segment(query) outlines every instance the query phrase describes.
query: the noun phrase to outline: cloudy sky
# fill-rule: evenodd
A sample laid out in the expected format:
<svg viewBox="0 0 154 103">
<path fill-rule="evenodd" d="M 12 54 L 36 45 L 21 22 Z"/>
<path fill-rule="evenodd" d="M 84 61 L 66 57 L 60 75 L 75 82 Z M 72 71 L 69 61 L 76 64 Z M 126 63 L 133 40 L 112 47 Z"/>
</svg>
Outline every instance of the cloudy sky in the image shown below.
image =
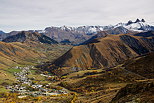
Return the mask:
<svg viewBox="0 0 154 103">
<path fill-rule="evenodd" d="M 65 25 L 70 26 L 93 25 L 104 25 L 115 24 L 121 22 L 126 22 L 129 20 L 133 20 L 133 21 L 137 18 L 143 18 L 147 21 L 150 22 L 154 22 L 154 10 L 153 3 L 154 5 L 154 0 L 0 0 L 0 30 L 2 30 L 8 32 L 14 30 L 18 30 L 39 29 L 44 29 L 45 27 L 52 26 L 61 26 Z"/>
</svg>

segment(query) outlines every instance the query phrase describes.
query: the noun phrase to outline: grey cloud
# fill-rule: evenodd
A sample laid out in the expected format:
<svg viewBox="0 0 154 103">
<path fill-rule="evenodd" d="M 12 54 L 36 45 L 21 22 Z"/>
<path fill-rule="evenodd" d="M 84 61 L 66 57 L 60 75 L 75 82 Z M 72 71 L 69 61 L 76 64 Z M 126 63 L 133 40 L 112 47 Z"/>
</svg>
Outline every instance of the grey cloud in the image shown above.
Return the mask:
<svg viewBox="0 0 154 103">
<path fill-rule="evenodd" d="M 37 29 L 43 29 L 47 26 L 59 26 L 66 25 L 70 26 L 87 25 L 104 25 L 115 24 L 119 22 L 125 22 L 130 19 L 143 18 L 150 22 L 153 22 L 154 16 L 153 12 L 154 12 L 153 4 L 154 2 L 153 0 L 0 0 L 0 29 L 6 31 L 14 30 Z"/>
</svg>

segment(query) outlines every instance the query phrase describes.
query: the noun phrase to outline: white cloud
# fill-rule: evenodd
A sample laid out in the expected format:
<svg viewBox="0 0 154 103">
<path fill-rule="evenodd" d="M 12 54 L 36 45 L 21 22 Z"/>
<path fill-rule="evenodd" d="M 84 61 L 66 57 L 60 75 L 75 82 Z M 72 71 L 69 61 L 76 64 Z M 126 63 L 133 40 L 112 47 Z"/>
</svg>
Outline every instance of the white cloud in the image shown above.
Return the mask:
<svg viewBox="0 0 154 103">
<path fill-rule="evenodd" d="M 154 12 L 153 4 L 154 2 L 153 0 L 0 0 L 0 29 L 4 30 L 5 31 L 17 30 L 34 29 L 43 29 L 47 26 L 58 26 L 67 25 L 71 26 L 86 25 L 104 25 L 115 24 L 119 22 L 125 22 L 130 19 L 143 18 L 149 22 L 153 22 L 154 16 L 153 12 Z"/>
</svg>

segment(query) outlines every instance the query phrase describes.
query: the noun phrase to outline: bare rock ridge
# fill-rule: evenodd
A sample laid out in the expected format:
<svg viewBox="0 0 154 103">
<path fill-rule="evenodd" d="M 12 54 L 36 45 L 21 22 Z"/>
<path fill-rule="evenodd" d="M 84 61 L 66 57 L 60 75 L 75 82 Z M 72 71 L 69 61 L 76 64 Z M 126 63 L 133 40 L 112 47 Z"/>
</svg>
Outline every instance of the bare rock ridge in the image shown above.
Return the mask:
<svg viewBox="0 0 154 103">
<path fill-rule="evenodd" d="M 34 33 L 28 32 L 23 31 L 21 32 L 16 35 L 10 36 L 3 40 L 1 41 L 6 42 L 27 42 L 31 41 L 45 43 L 50 44 L 54 44 L 58 43 L 58 42 L 42 34 L 36 33 L 38 32 L 32 32 Z"/>
<path fill-rule="evenodd" d="M 153 35 L 150 37 L 136 36 L 124 34 L 119 34 L 121 35 L 109 35 L 104 38 L 95 39 L 90 42 L 89 44 L 85 45 L 76 46 L 66 53 L 61 57 L 56 60 L 51 64 L 53 64 L 59 67 L 66 68 L 66 66 L 68 70 L 62 69 L 59 70 L 62 74 L 65 74 L 70 72 L 74 70 L 70 69 L 73 67 L 83 68 L 81 69 L 96 68 L 104 68 L 113 67 L 119 64 L 124 62 L 125 60 L 148 53 L 154 51 L 154 39 Z M 49 66 L 48 69 L 51 70 L 52 70 L 52 66 Z M 61 72 L 63 71 L 65 71 L 65 72 Z M 58 70 L 57 71 L 54 72 L 57 72 Z"/>
</svg>

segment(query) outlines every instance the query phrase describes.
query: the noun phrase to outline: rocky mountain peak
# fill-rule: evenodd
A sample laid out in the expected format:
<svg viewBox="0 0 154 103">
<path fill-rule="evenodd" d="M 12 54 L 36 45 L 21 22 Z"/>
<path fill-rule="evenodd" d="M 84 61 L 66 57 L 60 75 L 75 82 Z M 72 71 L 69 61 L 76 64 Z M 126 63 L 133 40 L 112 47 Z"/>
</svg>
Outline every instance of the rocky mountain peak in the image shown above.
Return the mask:
<svg viewBox="0 0 154 103">
<path fill-rule="evenodd" d="M 139 18 L 138 20 L 137 18 L 136 21 L 134 23 L 140 22 Z"/>
<path fill-rule="evenodd" d="M 127 24 L 128 25 L 135 23 L 143 22 L 144 24 L 145 20 L 143 19 L 139 20 L 141 19 L 136 19 L 136 21 L 134 22 L 131 20 L 128 21 Z"/>
<path fill-rule="evenodd" d="M 130 19 L 127 24 L 128 25 L 132 24 L 133 23 Z"/>
<path fill-rule="evenodd" d="M 144 18 L 143 20 L 142 18 L 141 22 L 145 22 Z"/>
</svg>

